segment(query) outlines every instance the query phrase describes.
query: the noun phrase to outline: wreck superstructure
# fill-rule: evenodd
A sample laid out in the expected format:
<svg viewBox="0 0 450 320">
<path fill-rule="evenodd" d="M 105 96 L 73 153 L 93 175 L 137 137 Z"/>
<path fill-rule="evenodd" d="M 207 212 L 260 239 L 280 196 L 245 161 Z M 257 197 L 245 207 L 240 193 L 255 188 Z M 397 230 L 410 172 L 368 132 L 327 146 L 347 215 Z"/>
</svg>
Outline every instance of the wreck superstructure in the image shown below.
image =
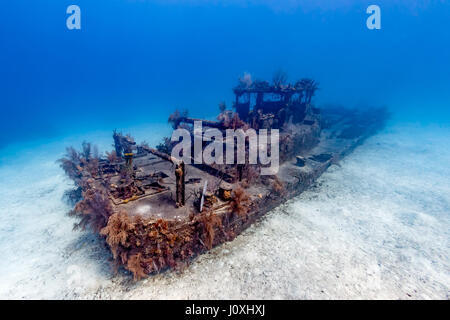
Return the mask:
<svg viewBox="0 0 450 320">
<path fill-rule="evenodd" d="M 242 82 L 233 89 L 235 96 L 235 104 L 236 112 L 243 121 L 250 123 L 253 128 L 282 128 L 284 124 L 290 120 L 294 123 L 299 123 L 303 121 L 310 122 L 314 122 L 315 115 L 320 113 L 319 109 L 311 109 L 311 101 L 318 87 L 317 83 L 313 80 L 309 79 L 303 79 L 293 84 L 284 84 L 275 82 L 272 86 L 266 81 L 257 81 L 247 84 Z M 312 116 L 308 120 L 307 116 Z"/>
<path fill-rule="evenodd" d="M 61 160 L 61 165 L 78 188 L 72 193 L 82 195 L 70 214 L 80 217 L 79 227 L 90 227 L 104 237 L 111 250 L 117 266 L 123 266 L 134 274 L 136 279 L 171 267 L 175 267 L 225 241 L 229 241 L 269 210 L 303 191 L 315 181 L 327 168 L 349 152 L 367 137 L 383 126 L 386 116 L 385 109 L 357 110 L 319 110 L 311 102 L 318 85 L 313 80 L 304 79 L 292 84 L 285 84 L 280 77 L 271 84 L 264 81 L 248 82 L 242 81 L 233 89 L 235 96 L 234 111 L 228 110 L 223 103 L 217 121 L 212 121 L 190 118 L 186 112 L 175 112 L 168 118 L 174 129 L 183 128 L 195 135 L 194 124 L 200 120 L 204 130 L 214 128 L 224 132 L 228 129 L 279 129 L 280 167 L 278 173 L 271 175 L 261 175 L 261 164 L 209 164 L 183 160 L 171 155 L 173 144 L 168 137 L 156 149 L 144 144 L 138 144 L 130 137 L 114 131 L 113 137 L 115 149 L 103 158 L 92 153 L 90 144 L 84 144 L 81 153 L 69 147 L 67 156 Z M 204 147 L 212 142 L 203 142 Z M 248 158 L 248 147 L 245 151 Z"/>
</svg>

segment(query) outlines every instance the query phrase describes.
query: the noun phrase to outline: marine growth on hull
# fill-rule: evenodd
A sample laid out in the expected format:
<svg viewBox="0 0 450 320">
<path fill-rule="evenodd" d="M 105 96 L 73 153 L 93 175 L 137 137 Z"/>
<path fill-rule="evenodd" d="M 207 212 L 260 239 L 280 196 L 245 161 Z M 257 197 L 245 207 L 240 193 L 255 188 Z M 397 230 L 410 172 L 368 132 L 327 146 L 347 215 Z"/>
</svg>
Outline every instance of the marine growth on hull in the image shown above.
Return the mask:
<svg viewBox="0 0 450 320">
<path fill-rule="evenodd" d="M 348 153 L 365 139 L 383 126 L 387 115 L 385 109 L 351 110 L 338 108 L 322 110 L 314 106 L 312 100 L 318 87 L 314 80 L 305 79 L 289 84 L 283 73 L 277 73 L 271 83 L 264 81 L 253 81 L 248 77 L 243 77 L 234 89 L 235 99 L 232 110 L 228 110 L 224 102 L 219 105 L 220 113 L 215 121 L 190 118 L 187 112 L 175 111 L 169 118 L 169 123 L 176 129 L 183 129 L 190 134 L 190 145 L 195 146 L 197 137 L 213 127 L 227 139 L 227 132 L 239 130 L 243 132 L 279 130 L 278 150 L 273 150 L 271 144 L 266 151 L 267 155 L 279 154 L 279 165 L 273 174 L 261 174 L 268 164 L 251 163 L 247 160 L 253 157 L 249 134 L 240 148 L 231 136 L 233 149 L 231 153 L 224 152 L 223 163 L 207 163 L 199 161 L 195 148 L 193 153 L 172 155 L 177 142 L 170 138 L 165 138 L 154 150 L 145 143 L 137 144 L 131 136 L 113 131 L 114 149 L 102 157 L 90 143 L 83 143 L 81 152 L 71 147 L 67 149 L 67 154 L 60 162 L 61 166 L 76 185 L 76 189 L 67 192 L 67 197 L 75 204 L 70 214 L 78 218 L 77 228 L 89 228 L 103 237 L 110 248 L 117 267 L 123 267 L 133 273 L 135 279 L 189 262 L 195 256 L 219 244 L 232 239 L 262 215 L 284 201 L 302 192 L 330 166 Z M 200 151 L 205 150 L 216 141 L 201 139 Z M 237 160 L 240 152 L 245 158 L 244 163 L 230 163 L 230 156 Z M 202 126 L 199 133 L 198 122 Z"/>
</svg>

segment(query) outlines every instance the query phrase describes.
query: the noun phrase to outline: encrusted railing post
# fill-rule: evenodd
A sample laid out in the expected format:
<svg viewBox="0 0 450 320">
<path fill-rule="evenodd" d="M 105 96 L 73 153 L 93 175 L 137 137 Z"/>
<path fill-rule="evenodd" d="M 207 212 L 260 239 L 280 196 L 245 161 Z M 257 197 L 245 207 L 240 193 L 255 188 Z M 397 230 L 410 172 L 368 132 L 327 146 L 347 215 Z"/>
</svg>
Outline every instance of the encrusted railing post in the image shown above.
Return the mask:
<svg viewBox="0 0 450 320">
<path fill-rule="evenodd" d="M 172 162 L 175 166 L 176 190 L 176 203 L 177 207 L 181 207 L 185 205 L 185 163 L 181 160 L 175 158 L 169 155 L 152 148 L 144 147 L 144 151 L 145 150 L 165 160 Z"/>
<path fill-rule="evenodd" d="M 133 173 L 133 158 L 134 154 L 132 153 L 125 153 L 124 156 L 126 163 L 126 169 L 130 175 L 131 174 Z"/>
<path fill-rule="evenodd" d="M 176 179 L 176 202 L 178 207 L 181 207 L 185 205 L 185 165 L 183 161 L 179 161 L 176 165 L 175 173 Z"/>
</svg>

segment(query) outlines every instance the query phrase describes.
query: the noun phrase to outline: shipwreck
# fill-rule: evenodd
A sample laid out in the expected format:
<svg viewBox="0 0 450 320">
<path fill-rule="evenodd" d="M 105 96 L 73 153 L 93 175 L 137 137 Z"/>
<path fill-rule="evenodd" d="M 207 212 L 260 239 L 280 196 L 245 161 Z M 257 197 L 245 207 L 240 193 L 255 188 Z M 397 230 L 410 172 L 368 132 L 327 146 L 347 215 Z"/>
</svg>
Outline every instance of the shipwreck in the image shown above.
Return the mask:
<svg viewBox="0 0 450 320">
<path fill-rule="evenodd" d="M 251 130 L 274 129 L 279 130 L 279 168 L 275 175 L 261 175 L 264 165 L 245 163 L 230 164 L 202 163 L 195 161 L 186 161 L 186 153 L 181 157 L 172 156 L 174 142 L 168 137 L 154 149 L 145 143 L 137 144 L 131 136 L 113 131 L 114 150 L 101 157 L 91 144 L 83 143 L 82 150 L 78 151 L 71 147 L 67 149 L 67 154 L 60 162 L 61 166 L 75 185 L 75 189 L 66 193 L 75 205 L 70 214 L 78 218 L 77 228 L 90 228 L 101 236 L 111 251 L 115 265 L 131 271 L 136 279 L 171 268 L 186 264 L 196 256 L 224 242 L 233 240 L 237 235 L 270 210 L 304 191 L 331 165 L 336 163 L 384 125 L 389 113 L 383 108 L 356 110 L 337 108 L 318 109 L 312 102 L 318 86 L 314 80 L 304 79 L 289 85 L 283 76 L 277 75 L 272 82 L 242 79 L 233 90 L 235 97 L 232 110 L 228 110 L 224 102 L 219 105 L 220 113 L 216 122 L 190 118 L 187 112 L 175 111 L 169 118 L 169 123 L 176 129 L 183 128 L 195 136 L 194 123 L 201 121 L 203 130 L 213 128 L 225 133 L 229 129 Z M 247 160 L 249 156 L 248 143 L 243 150 Z M 213 142 L 203 141 L 203 147 Z"/>
</svg>

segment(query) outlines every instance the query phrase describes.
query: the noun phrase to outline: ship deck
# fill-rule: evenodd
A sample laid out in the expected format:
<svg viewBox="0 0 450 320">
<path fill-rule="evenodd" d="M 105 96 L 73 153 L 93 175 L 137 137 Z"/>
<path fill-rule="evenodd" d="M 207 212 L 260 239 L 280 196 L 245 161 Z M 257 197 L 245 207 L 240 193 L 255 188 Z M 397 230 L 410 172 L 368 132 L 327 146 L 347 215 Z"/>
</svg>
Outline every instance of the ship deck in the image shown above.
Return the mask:
<svg viewBox="0 0 450 320">
<path fill-rule="evenodd" d="M 139 196 L 124 200 L 115 198 L 110 191 L 109 196 L 113 203 L 114 211 L 124 211 L 133 216 L 139 215 L 148 219 L 162 219 L 183 222 L 187 222 L 194 206 L 195 194 L 204 187 L 205 182 L 214 189 L 222 182 L 221 178 L 190 164 L 186 164 L 185 170 L 186 178 L 186 205 L 178 208 L 175 204 L 175 168 L 174 164 L 151 153 L 147 153 L 134 158 L 134 163 L 136 170 L 136 178 L 141 180 L 145 186 L 145 193 Z M 365 131 L 360 129 L 362 119 L 355 114 L 349 119 L 348 114 L 331 113 L 327 116 L 332 119 L 330 127 L 322 130 L 319 143 L 309 151 L 302 151 L 297 154 L 305 160 L 304 166 L 298 166 L 296 156 L 281 164 L 277 175 L 281 182 L 286 184 L 298 182 L 298 177 L 302 175 L 314 175 L 315 170 L 319 176 L 333 161 L 338 161 L 344 152 L 356 144 L 361 137 L 358 133 Z M 272 186 L 259 183 L 250 185 L 246 191 L 252 200 L 257 200 L 263 198 L 271 191 Z M 227 203 L 218 198 L 212 209 L 215 211 L 219 211 L 227 207 Z M 110 185 L 117 184 L 120 179 L 119 175 L 108 176 Z M 150 177 L 160 177 L 157 181 L 153 178 L 148 181 Z M 97 183 L 101 184 L 105 179 L 99 179 Z M 235 188 L 237 183 L 231 184 Z"/>
</svg>

